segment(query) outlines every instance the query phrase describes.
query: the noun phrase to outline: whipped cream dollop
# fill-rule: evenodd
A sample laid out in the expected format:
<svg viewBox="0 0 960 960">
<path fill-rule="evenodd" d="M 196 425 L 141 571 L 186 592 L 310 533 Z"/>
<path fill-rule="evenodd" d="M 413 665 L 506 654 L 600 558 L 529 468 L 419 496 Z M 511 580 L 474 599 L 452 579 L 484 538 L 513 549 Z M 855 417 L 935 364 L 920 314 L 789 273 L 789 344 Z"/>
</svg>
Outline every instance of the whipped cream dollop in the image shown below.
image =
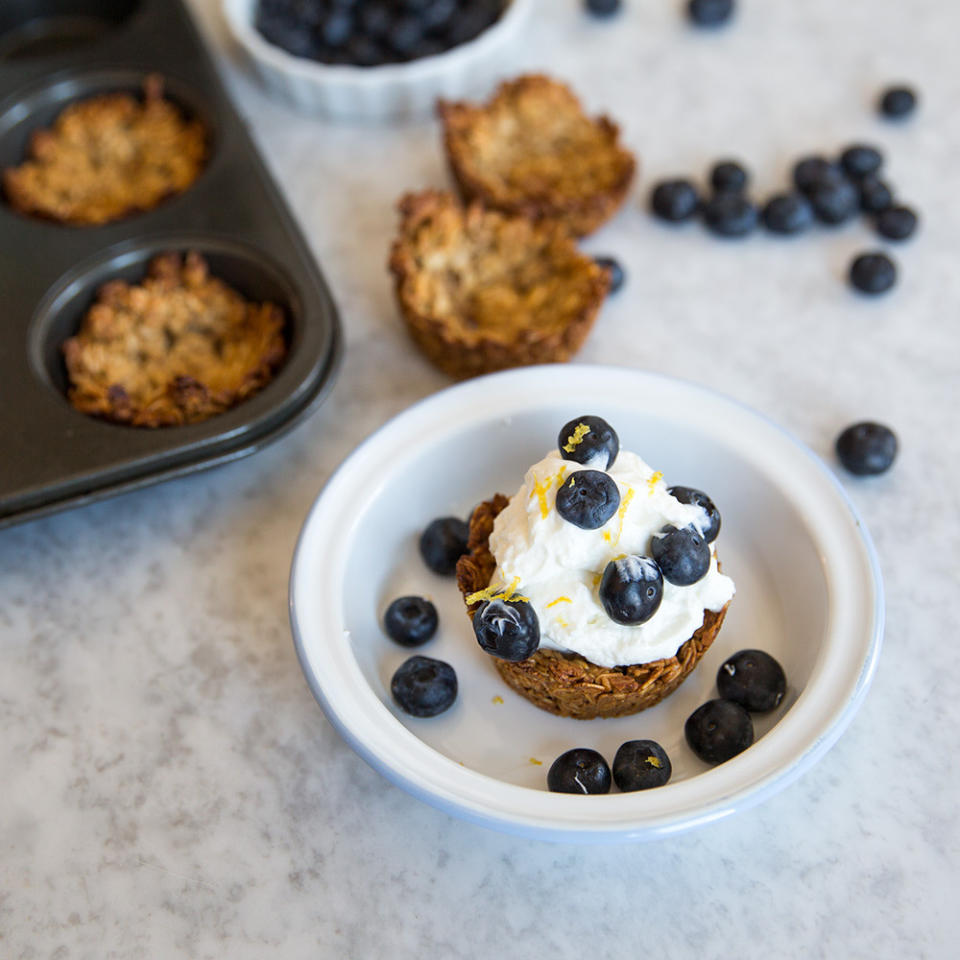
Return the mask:
<svg viewBox="0 0 960 960">
<path fill-rule="evenodd" d="M 607 667 L 644 663 L 673 656 L 702 624 L 705 610 L 719 612 L 735 593 L 734 582 L 719 571 L 713 543 L 708 573 L 689 587 L 664 582 L 662 603 L 651 619 L 640 625 L 620 625 L 610 619 L 599 600 L 598 589 L 607 562 L 628 555 L 650 556 L 650 539 L 668 524 L 682 527 L 691 524 L 702 532 L 709 522 L 705 509 L 695 504 L 682 504 L 671 495 L 660 473 L 654 471 L 637 455 L 622 449 L 608 472 L 620 492 L 620 508 L 602 527 L 588 531 L 566 520 L 556 511 L 556 490 L 573 471 L 596 468 L 596 464 L 581 464 L 562 458 L 559 451 L 554 449 L 527 471 L 523 484 L 496 519 L 490 538 L 490 549 L 497 562 L 490 586 L 512 587 L 532 604 L 539 619 L 542 648 L 576 653 L 593 663 Z"/>
</svg>

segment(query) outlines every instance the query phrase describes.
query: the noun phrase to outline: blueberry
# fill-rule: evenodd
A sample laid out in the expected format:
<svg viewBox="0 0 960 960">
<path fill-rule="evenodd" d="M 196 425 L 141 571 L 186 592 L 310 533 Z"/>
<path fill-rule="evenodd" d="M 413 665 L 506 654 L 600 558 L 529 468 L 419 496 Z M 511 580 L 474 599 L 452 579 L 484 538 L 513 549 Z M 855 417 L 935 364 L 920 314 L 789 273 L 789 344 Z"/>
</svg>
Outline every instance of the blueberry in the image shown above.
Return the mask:
<svg viewBox="0 0 960 960">
<path fill-rule="evenodd" d="M 449 24 L 451 19 L 457 11 L 457 0 L 431 0 L 421 14 L 421 21 L 426 31 L 441 30 Z"/>
<path fill-rule="evenodd" d="M 797 234 L 807 229 L 813 224 L 814 218 L 813 209 L 808 199 L 802 193 L 792 192 L 773 196 L 764 207 L 762 217 L 764 224 L 769 231 L 783 235 Z"/>
<path fill-rule="evenodd" d="M 599 587 L 599 598 L 607 614 L 613 621 L 622 625 L 636 625 L 646 622 L 655 614 L 661 603 L 663 594 L 663 579 L 660 569 L 652 559 L 643 556 L 629 555 L 609 562 L 604 571 Z"/>
<path fill-rule="evenodd" d="M 859 179 L 878 172 L 883 162 L 882 154 L 876 148 L 866 145 L 858 144 L 849 147 L 842 152 L 840 159 L 841 164 L 847 175 L 855 179 Z"/>
<path fill-rule="evenodd" d="M 679 527 L 668 525 L 652 538 L 651 551 L 664 579 L 677 586 L 686 586 L 697 582 L 705 576 L 709 569 L 711 557 L 710 549 L 706 541 L 693 526 Z"/>
<path fill-rule="evenodd" d="M 473 615 L 473 629 L 479 644 L 486 652 L 500 659 L 515 662 L 526 660 L 538 650 L 540 638 L 539 621 L 532 605 L 527 600 L 498 598 L 483 602 Z"/>
<path fill-rule="evenodd" d="M 621 265 L 616 259 L 606 256 L 600 256 L 595 258 L 597 265 L 607 270 L 610 276 L 610 282 L 609 293 L 613 294 L 619 291 L 625 282 L 625 274 Z"/>
<path fill-rule="evenodd" d="M 891 289 L 895 285 L 897 273 L 895 264 L 887 255 L 881 252 L 869 252 L 857 256 L 850 265 L 849 278 L 852 285 L 861 292 L 873 295 L 881 294 Z"/>
<path fill-rule="evenodd" d="M 908 239 L 914 232 L 918 222 L 917 214 L 910 208 L 905 206 L 891 206 L 878 213 L 876 220 L 876 231 L 888 239 L 899 240 Z"/>
<path fill-rule="evenodd" d="M 608 470 L 616 460 L 619 450 L 619 438 L 611 426 L 600 417 L 588 415 L 569 421 L 561 430 L 558 436 L 558 447 L 562 458 L 568 460 L 600 469 Z"/>
<path fill-rule="evenodd" d="M 687 718 L 684 730 L 687 742 L 696 755 L 703 761 L 713 764 L 723 763 L 745 750 L 753 743 L 754 737 L 753 725 L 749 714 L 743 706 L 730 700 L 714 699 L 702 705 Z"/>
<path fill-rule="evenodd" d="M 867 213 L 876 214 L 893 205 L 893 193 L 887 184 L 875 176 L 867 176 L 859 181 L 860 201 L 861 210 Z"/>
<path fill-rule="evenodd" d="M 796 186 L 802 193 L 809 194 L 819 185 L 825 182 L 834 182 L 843 178 L 843 173 L 839 166 L 821 156 L 810 156 L 802 159 L 795 164 L 793 171 L 793 179 Z"/>
<path fill-rule="evenodd" d="M 742 650 L 725 660 L 717 672 L 717 687 L 721 697 L 738 703 L 749 711 L 765 712 L 775 709 L 781 702 L 786 690 L 786 679 L 782 667 L 772 656 L 761 650 Z"/>
<path fill-rule="evenodd" d="M 669 781 L 672 771 L 671 763 L 665 751 L 657 742 L 650 740 L 634 740 L 623 743 L 618 749 L 613 762 L 613 779 L 619 789 L 625 792 L 631 792 L 661 786 Z"/>
<path fill-rule="evenodd" d="M 715 191 L 730 191 L 739 192 L 745 190 L 748 182 L 748 175 L 745 169 L 737 162 L 730 160 L 717 162 L 713 167 L 710 174 L 711 185 Z"/>
<path fill-rule="evenodd" d="M 469 530 L 468 524 L 456 517 L 444 517 L 433 520 L 424 531 L 419 542 L 420 553 L 428 568 L 439 575 L 449 575 L 455 572 L 457 560 L 467 549 Z"/>
<path fill-rule="evenodd" d="M 710 497 L 705 493 L 696 489 L 683 486 L 673 486 L 668 489 L 668 493 L 681 503 L 686 504 L 693 504 L 702 508 L 705 513 L 705 523 L 699 527 L 701 535 L 707 543 L 712 543 L 718 536 L 721 525 L 721 515 Z"/>
<path fill-rule="evenodd" d="M 423 656 L 413 656 L 404 662 L 395 672 L 391 681 L 391 692 L 395 701 L 407 713 L 416 717 L 433 717 L 445 711 L 455 702 L 458 688 L 455 670 L 446 662 Z"/>
<path fill-rule="evenodd" d="M 451 44 L 455 46 L 469 41 L 475 38 L 498 18 L 501 11 L 499 0 L 472 0 L 471 3 L 461 6 L 457 14 L 451 21 L 447 34 L 447 38 Z"/>
<path fill-rule="evenodd" d="M 898 448 L 898 441 L 892 430 L 881 424 L 867 421 L 851 425 L 841 432 L 836 441 L 836 453 L 843 466 L 853 474 L 861 476 L 881 474 L 890 468 L 897 454 Z"/>
<path fill-rule="evenodd" d="M 717 26 L 727 23 L 734 11 L 734 0 L 689 0 L 687 10 L 689 19 L 698 26 Z"/>
<path fill-rule="evenodd" d="M 855 186 L 846 179 L 839 179 L 831 181 L 825 181 L 815 185 L 809 195 L 815 214 L 820 221 L 828 225 L 838 225 L 850 219 L 858 213 L 860 204 L 859 194 Z"/>
<path fill-rule="evenodd" d="M 650 203 L 652 212 L 660 219 L 672 222 L 679 222 L 687 220 L 694 216 L 698 209 L 700 201 L 694 185 L 686 179 L 675 179 L 659 182 L 652 190 Z"/>
<path fill-rule="evenodd" d="M 599 17 L 606 17 L 611 16 L 619 12 L 622 6 L 622 0 L 584 0 L 584 5 L 587 11 L 593 15 Z"/>
<path fill-rule="evenodd" d="M 346 48 L 347 62 L 357 66 L 367 67 L 380 65 L 384 63 L 390 62 L 394 59 L 393 55 L 372 37 L 360 34 L 352 37 L 349 41 Z"/>
<path fill-rule="evenodd" d="M 389 637 L 400 645 L 411 647 L 422 645 L 434 636 L 438 625 L 438 615 L 435 606 L 427 599 L 417 596 L 406 596 L 395 599 L 388 607 L 384 617 L 384 627 Z"/>
<path fill-rule="evenodd" d="M 353 31 L 353 22 L 351 14 L 347 11 L 334 9 L 324 20 L 319 30 L 322 41 L 329 47 L 338 47 L 344 45 L 349 39 Z"/>
<path fill-rule="evenodd" d="M 758 221 L 758 213 L 756 207 L 741 193 L 726 191 L 715 193 L 703 206 L 703 214 L 706 225 L 713 233 L 726 237 L 742 237 L 753 231 Z"/>
<path fill-rule="evenodd" d="M 895 119 L 901 119 L 910 115 L 916 107 L 917 97 L 912 88 L 905 86 L 892 86 L 882 92 L 879 102 L 879 108 L 881 113 L 888 118 Z"/>
<path fill-rule="evenodd" d="M 548 789 L 553 792 L 580 794 L 609 794 L 611 783 L 611 772 L 606 760 L 597 751 L 587 748 L 575 748 L 564 753 L 555 760 L 548 771 L 547 780 Z"/>
<path fill-rule="evenodd" d="M 384 0 L 375 0 L 363 4 L 358 13 L 358 19 L 360 27 L 364 34 L 371 39 L 376 40 L 384 39 L 390 31 L 394 20 L 389 3 Z"/>
<path fill-rule="evenodd" d="M 621 498 L 615 481 L 605 472 L 590 469 L 573 472 L 560 486 L 556 495 L 556 508 L 559 515 L 565 520 L 582 529 L 593 530 L 602 527 L 617 511 L 620 505 Z"/>
<path fill-rule="evenodd" d="M 398 17 L 386 37 L 386 41 L 393 51 L 403 58 L 410 58 L 423 39 L 424 29 L 419 18 L 411 14 Z"/>
</svg>

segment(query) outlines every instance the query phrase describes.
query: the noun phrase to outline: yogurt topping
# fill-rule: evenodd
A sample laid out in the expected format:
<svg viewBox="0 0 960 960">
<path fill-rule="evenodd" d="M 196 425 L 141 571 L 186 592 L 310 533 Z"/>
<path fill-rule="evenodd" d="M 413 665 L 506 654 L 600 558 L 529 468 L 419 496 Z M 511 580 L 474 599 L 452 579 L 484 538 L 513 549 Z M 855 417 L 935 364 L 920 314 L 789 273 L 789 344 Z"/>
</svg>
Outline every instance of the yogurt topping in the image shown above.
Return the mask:
<svg viewBox="0 0 960 960">
<path fill-rule="evenodd" d="M 643 663 L 670 657 L 702 625 L 704 610 L 719 611 L 735 594 L 733 580 L 719 572 L 713 543 L 709 570 L 701 580 L 687 587 L 664 582 L 662 603 L 651 619 L 641 625 L 625 626 L 611 620 L 599 600 L 598 587 L 607 562 L 626 555 L 649 556 L 651 538 L 666 524 L 704 529 L 707 523 L 706 511 L 694 504 L 682 504 L 668 493 L 661 474 L 652 470 L 639 456 L 622 449 L 608 472 L 617 485 L 621 499 L 620 508 L 601 528 L 587 531 L 563 519 L 555 508 L 556 489 L 572 472 L 592 468 L 563 458 L 555 449 L 527 471 L 523 485 L 495 521 L 489 544 L 497 563 L 490 586 L 512 587 L 530 601 L 540 621 L 541 647 L 576 653 L 603 667 Z"/>
</svg>

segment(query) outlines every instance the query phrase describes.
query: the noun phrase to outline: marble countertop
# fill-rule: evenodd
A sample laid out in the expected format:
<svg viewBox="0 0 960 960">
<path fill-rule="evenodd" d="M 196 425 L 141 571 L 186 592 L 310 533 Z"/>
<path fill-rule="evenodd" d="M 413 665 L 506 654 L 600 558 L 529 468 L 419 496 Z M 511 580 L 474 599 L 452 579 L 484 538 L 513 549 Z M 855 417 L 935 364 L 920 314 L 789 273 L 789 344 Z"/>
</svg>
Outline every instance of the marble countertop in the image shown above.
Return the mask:
<svg viewBox="0 0 960 960">
<path fill-rule="evenodd" d="M 630 277 L 622 293 L 609 301 L 577 362 L 630 364 L 704 383 L 771 416 L 831 462 L 833 437 L 850 421 L 875 418 L 897 429 L 902 453 L 890 474 L 869 480 L 841 477 L 876 540 L 887 589 L 887 636 L 872 691 L 843 738 L 814 769 L 767 803 L 704 828 L 650 844 L 590 848 L 516 839 L 451 819 L 388 784 L 353 753 L 326 721 L 301 676 L 289 632 L 285 595 L 292 548 L 308 507 L 333 469 L 361 439 L 408 405 L 448 384 L 412 349 L 394 309 L 384 263 L 401 191 L 448 182 L 432 120 L 393 128 L 335 125 L 299 117 L 264 94 L 232 59 L 215 0 L 192 0 L 231 89 L 302 225 L 342 309 L 347 351 L 338 382 L 323 406 L 291 435 L 243 462 L 0 532 L 0 957 L 29 958 L 498 957 L 720 957 L 929 958 L 956 957 L 960 920 L 957 910 L 960 678 L 955 652 L 960 538 L 956 420 L 959 396 L 960 74 L 955 50 L 960 8 L 934 0 L 765 3 L 742 0 L 738 24 L 709 35 L 685 28 L 678 3 L 631 2 L 617 22 L 589 23 L 574 0 L 542 0 L 516 69 L 543 68 L 570 81 L 591 108 L 609 110 L 641 158 L 642 179 L 622 214 L 585 246 L 620 257 Z M 716 242 L 697 228 L 671 230 L 655 223 L 642 209 L 650 180 L 678 172 L 700 173 L 720 154 L 743 157 L 763 192 L 781 184 L 791 157 L 858 139 L 875 141 L 888 152 L 891 180 L 924 215 L 919 236 L 894 250 L 902 275 L 895 292 L 877 300 L 856 297 L 843 280 L 852 253 L 878 243 L 863 223 L 782 243 L 759 235 L 740 243 Z M 898 127 L 876 119 L 871 101 L 882 84 L 900 78 L 916 83 L 924 99 L 916 119 Z"/>
</svg>

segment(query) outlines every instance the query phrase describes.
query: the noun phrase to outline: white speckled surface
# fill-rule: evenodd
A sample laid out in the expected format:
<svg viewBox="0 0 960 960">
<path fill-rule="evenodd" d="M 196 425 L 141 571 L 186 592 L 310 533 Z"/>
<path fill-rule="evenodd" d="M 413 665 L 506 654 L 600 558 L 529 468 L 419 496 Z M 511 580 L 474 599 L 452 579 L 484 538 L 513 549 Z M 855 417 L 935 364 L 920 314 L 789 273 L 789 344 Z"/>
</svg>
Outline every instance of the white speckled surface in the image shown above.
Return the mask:
<svg viewBox="0 0 960 960">
<path fill-rule="evenodd" d="M 845 736 L 816 768 L 769 803 L 690 834 L 642 846 L 583 848 L 516 840 L 450 819 L 392 787 L 354 755 L 324 720 L 297 668 L 285 612 L 288 564 L 301 521 L 326 476 L 358 441 L 406 405 L 446 384 L 411 348 L 395 316 L 384 266 L 396 195 L 406 188 L 447 182 L 432 123 L 389 129 L 323 125 L 275 105 L 229 64 L 214 0 L 193 0 L 236 95 L 321 260 L 343 312 L 347 351 L 339 382 L 323 407 L 303 427 L 251 460 L 0 533 L 0 957 L 11 958 L 497 957 L 729 957 L 732 943 L 743 957 L 956 957 L 960 768 L 955 762 L 960 705 L 955 626 L 960 562 L 955 421 L 960 395 L 960 273 L 957 269 L 960 74 L 955 55 L 960 9 L 936 0 L 776 3 L 742 0 L 740 22 L 721 34 L 693 34 L 679 20 L 680 3 L 631 2 L 620 21 L 598 25 L 582 19 L 576 0 L 543 0 L 520 67 L 544 67 L 570 80 L 592 107 L 609 109 L 642 157 L 642 180 L 627 210 L 588 245 L 623 258 L 629 284 L 604 310 L 581 361 L 629 363 L 703 382 L 769 414 L 826 457 L 839 427 L 866 416 L 894 425 L 903 448 L 895 470 L 880 479 L 844 481 L 875 537 L 887 585 L 887 639 L 872 691 Z M 855 298 L 842 281 L 849 256 L 875 241 L 861 223 L 786 243 L 758 236 L 740 244 L 711 241 L 695 227 L 674 232 L 651 221 L 641 207 L 651 177 L 701 169 L 720 153 L 743 156 L 763 190 L 781 182 L 788 159 L 808 149 L 834 148 L 853 137 L 876 141 L 889 152 L 891 180 L 924 214 L 922 233 L 896 250 L 903 278 L 893 294 L 875 302 Z M 874 118 L 870 101 L 882 82 L 913 80 L 925 98 L 914 122 L 893 127 Z"/>
</svg>

